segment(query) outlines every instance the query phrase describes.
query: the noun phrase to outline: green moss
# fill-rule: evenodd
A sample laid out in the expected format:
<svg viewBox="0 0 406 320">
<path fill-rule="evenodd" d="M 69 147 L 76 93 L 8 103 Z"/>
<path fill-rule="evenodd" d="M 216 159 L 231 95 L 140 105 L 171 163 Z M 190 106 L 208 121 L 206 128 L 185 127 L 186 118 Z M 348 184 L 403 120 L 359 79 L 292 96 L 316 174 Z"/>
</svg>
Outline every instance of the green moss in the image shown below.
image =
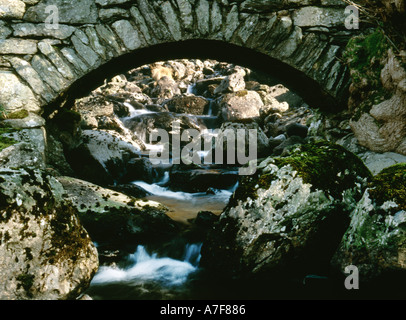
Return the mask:
<svg viewBox="0 0 406 320">
<path fill-rule="evenodd" d="M 392 200 L 398 204 L 400 209 L 406 210 L 406 163 L 400 163 L 402 164 L 397 164 L 390 167 L 386 168 L 374 177 L 369 186 L 370 190 L 369 191 L 370 197 L 376 201 L 378 205 L 382 205 L 386 201 Z"/>
<path fill-rule="evenodd" d="M 16 129 L 8 128 L 1 128 L 0 126 L 0 151 L 18 142 L 13 139 L 8 137 L 1 136 L 4 134 L 11 133 L 16 131 Z"/>
<path fill-rule="evenodd" d="M 289 165 L 295 170 L 305 183 L 311 184 L 313 190 L 318 189 L 326 192 L 336 198 L 340 198 L 344 190 L 354 188 L 356 183 L 363 179 L 371 179 L 372 175 L 361 159 L 341 146 L 327 141 L 317 141 L 317 142 L 303 145 L 295 150 L 287 157 L 277 157 L 273 158 L 274 164 L 280 168 Z M 231 207 L 237 205 L 237 199 L 257 199 L 257 191 L 259 188 L 264 189 L 268 189 L 272 182 L 277 178 L 275 174 L 269 173 L 263 173 L 259 169 L 254 175 L 242 177 L 239 186 L 230 200 L 228 206 Z"/>
<path fill-rule="evenodd" d="M 284 157 L 275 158 L 275 162 L 278 167 L 289 165 L 300 175 L 305 183 L 310 183 L 313 189 L 319 189 L 327 192 L 334 197 L 339 197 L 343 191 L 354 187 L 358 177 L 370 179 L 372 176 L 370 172 L 364 164 L 358 157 L 339 145 L 326 141 L 319 141 L 312 144 L 306 144 L 293 151 L 289 157 Z"/>
<path fill-rule="evenodd" d="M 383 31 L 377 28 L 374 32 L 368 35 L 362 35 L 351 38 L 346 47 L 343 57 L 346 61 L 351 69 L 359 71 L 363 73 L 368 73 L 372 71 L 375 79 L 378 78 L 383 67 L 379 60 L 384 56 L 389 48 L 389 44 L 385 37 Z M 352 78 L 355 82 L 361 80 L 356 76 Z"/>
<path fill-rule="evenodd" d="M 22 119 L 26 118 L 29 114 L 27 110 L 23 109 L 23 110 L 18 111 L 8 114 L 7 115 L 7 119 Z"/>
<path fill-rule="evenodd" d="M 348 65 L 351 71 L 351 76 L 353 84 L 358 85 L 363 87 L 367 93 L 361 100 L 354 115 L 354 120 L 358 120 L 361 114 L 369 111 L 373 105 L 378 103 L 385 99 L 389 99 L 390 95 L 383 87 L 380 80 L 380 75 L 384 65 L 384 61 L 390 45 L 382 30 L 378 28 L 374 32 L 367 35 L 361 35 L 351 38 L 348 43 L 343 54 L 343 59 Z"/>
</svg>

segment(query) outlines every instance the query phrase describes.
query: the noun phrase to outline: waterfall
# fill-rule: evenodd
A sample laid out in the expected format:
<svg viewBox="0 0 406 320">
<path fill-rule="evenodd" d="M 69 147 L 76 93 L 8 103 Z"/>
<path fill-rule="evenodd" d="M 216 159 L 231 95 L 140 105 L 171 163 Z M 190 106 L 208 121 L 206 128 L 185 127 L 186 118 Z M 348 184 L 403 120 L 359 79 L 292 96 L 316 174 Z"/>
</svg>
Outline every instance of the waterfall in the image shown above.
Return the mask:
<svg viewBox="0 0 406 320">
<path fill-rule="evenodd" d="M 203 244 L 200 243 L 196 244 L 187 244 L 184 250 L 183 260 L 179 260 L 168 257 L 160 257 L 155 253 L 148 253 L 144 246 L 139 245 L 134 253 L 129 255 L 127 259 L 129 266 L 120 268 L 116 266 L 104 266 L 100 267 L 98 272 L 92 280 L 91 285 L 100 285 L 114 283 L 125 283 L 158 282 L 167 287 L 183 285 L 187 280 L 189 275 L 197 270 L 200 259 L 200 251 Z"/>
</svg>

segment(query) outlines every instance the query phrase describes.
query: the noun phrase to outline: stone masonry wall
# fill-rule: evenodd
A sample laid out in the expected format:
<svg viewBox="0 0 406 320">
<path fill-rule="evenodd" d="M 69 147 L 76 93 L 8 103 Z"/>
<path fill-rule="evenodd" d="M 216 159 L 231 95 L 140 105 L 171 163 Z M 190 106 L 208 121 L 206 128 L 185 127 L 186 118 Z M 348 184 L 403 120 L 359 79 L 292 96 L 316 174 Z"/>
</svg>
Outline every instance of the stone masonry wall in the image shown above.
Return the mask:
<svg viewBox="0 0 406 320">
<path fill-rule="evenodd" d="M 352 32 L 344 27 L 345 16 L 344 12 L 345 4 L 340 0 L 310 0 L 260 1 L 256 0 L 238 1 L 177 0 L 165 1 L 131 0 L 0 0 L 0 106 L 9 114 L 23 109 L 40 114 L 45 106 L 53 102 L 76 81 L 93 70 L 118 56 L 157 44 L 170 43 L 192 39 L 218 40 L 252 49 L 277 59 L 295 68 L 317 82 L 325 92 L 335 98 L 340 98 L 348 86 L 347 68 L 337 59 Z"/>
</svg>

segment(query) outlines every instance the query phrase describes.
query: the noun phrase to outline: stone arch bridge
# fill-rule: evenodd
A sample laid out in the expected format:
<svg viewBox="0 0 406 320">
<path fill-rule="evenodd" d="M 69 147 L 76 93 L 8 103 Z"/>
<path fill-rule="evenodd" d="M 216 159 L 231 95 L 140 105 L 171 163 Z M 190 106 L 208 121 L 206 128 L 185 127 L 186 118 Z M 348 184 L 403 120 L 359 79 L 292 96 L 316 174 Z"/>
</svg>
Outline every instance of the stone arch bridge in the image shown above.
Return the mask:
<svg viewBox="0 0 406 320">
<path fill-rule="evenodd" d="M 332 108 L 345 103 L 349 79 L 347 67 L 338 59 L 344 47 L 354 31 L 345 29 L 345 4 L 340 0 L 234 0 L 155 0 L 0 0 L 0 105 L 6 112 L 11 113 L 24 109 L 41 114 L 47 106 L 66 101 L 79 91 L 97 86 L 97 82 L 121 68 L 128 68 L 166 58 L 184 58 L 178 54 L 201 56 L 205 55 L 226 60 L 248 57 L 260 67 L 274 70 L 303 89 L 305 99 L 312 99 L 321 106 Z"/>
</svg>

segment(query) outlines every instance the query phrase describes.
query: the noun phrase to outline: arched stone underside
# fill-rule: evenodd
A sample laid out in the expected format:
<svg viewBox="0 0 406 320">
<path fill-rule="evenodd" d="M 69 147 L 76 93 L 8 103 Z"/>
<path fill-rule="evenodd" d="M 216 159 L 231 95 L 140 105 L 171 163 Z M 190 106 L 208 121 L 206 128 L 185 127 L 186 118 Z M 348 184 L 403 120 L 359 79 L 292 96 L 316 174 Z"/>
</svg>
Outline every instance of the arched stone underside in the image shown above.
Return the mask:
<svg viewBox="0 0 406 320">
<path fill-rule="evenodd" d="M 303 92 L 328 107 L 334 108 L 345 102 L 349 79 L 347 67 L 339 61 L 339 57 L 352 32 L 344 28 L 345 19 L 343 2 L 339 0 L 234 1 L 180 0 L 155 1 L 139 0 L 0 0 L 0 103 L 7 113 L 23 109 L 41 114 L 45 106 L 64 100 L 79 89 L 96 87 L 97 81 L 124 68 L 139 66 L 145 63 L 172 58 L 205 57 L 230 61 L 236 60 L 248 65 L 277 73 L 288 82 L 295 78 L 296 86 L 304 88 Z M 56 12 L 59 20 L 57 25 L 52 24 Z"/>
</svg>

